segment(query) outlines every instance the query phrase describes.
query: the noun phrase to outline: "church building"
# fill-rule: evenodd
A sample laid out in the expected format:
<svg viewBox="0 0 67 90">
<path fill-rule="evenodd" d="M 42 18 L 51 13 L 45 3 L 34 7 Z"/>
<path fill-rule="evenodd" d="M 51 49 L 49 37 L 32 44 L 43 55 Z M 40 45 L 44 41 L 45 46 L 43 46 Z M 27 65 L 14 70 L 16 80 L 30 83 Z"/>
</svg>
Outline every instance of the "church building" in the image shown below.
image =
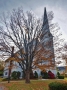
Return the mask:
<svg viewBox="0 0 67 90">
<path fill-rule="evenodd" d="M 45 49 L 50 52 L 47 52 L 47 56 L 45 52 L 43 56 L 44 56 L 48 59 L 44 61 L 45 60 L 42 60 L 41 65 L 41 67 L 39 63 L 38 67 L 34 70 L 33 69 L 33 73 L 35 71 L 37 71 L 39 77 L 42 69 L 42 65 L 46 70 L 47 71 L 51 70 L 56 76 L 57 71 L 56 73 L 55 61 L 54 52 L 53 41 L 53 37 L 50 31 L 48 18 L 46 9 L 45 7 L 44 12 L 43 22 L 42 29 L 42 34 L 40 38 L 40 43 L 43 45 L 44 49 Z M 23 74 L 23 72 L 21 68 L 21 67 L 18 62 L 14 61 L 13 62 L 14 66 L 12 67 L 11 72 L 12 73 L 14 71 L 19 71 L 21 74 L 20 78 L 22 78 Z M 7 78 L 9 73 L 10 57 L 9 60 L 8 58 L 5 62 L 5 65 L 3 77 Z M 46 25 L 45 26 L 45 24 L 46 24 Z"/>
</svg>

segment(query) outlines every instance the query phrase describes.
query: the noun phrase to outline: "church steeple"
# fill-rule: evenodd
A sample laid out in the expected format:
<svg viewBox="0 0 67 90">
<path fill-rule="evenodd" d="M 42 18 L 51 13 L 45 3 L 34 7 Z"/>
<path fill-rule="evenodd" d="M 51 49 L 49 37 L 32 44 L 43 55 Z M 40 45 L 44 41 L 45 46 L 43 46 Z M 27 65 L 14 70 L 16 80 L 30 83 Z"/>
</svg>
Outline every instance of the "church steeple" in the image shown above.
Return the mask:
<svg viewBox="0 0 67 90">
<path fill-rule="evenodd" d="M 45 53 L 45 55 L 48 58 L 48 61 L 47 62 L 49 64 L 50 63 L 50 65 L 54 65 L 55 64 L 55 57 L 54 58 L 53 37 L 50 31 L 50 28 L 49 28 L 48 16 L 47 16 L 47 11 L 46 11 L 46 8 L 44 8 L 43 24 L 42 24 L 42 33 L 40 38 L 40 43 L 41 43 L 41 45 L 43 45 L 43 46 L 45 50 L 48 50 L 48 52 L 51 52 L 51 53 Z M 51 58 L 52 55 L 52 58 Z M 52 66 L 51 66 L 52 67 Z"/>
<path fill-rule="evenodd" d="M 48 27 L 49 30 L 49 23 L 48 23 L 47 11 L 46 11 L 46 7 L 44 8 L 43 25 L 42 25 L 43 29 L 46 29 Z M 46 27 L 45 26 L 46 26 Z M 45 28 L 44 28 L 45 27 Z"/>
<path fill-rule="evenodd" d="M 43 21 L 42 28 L 42 32 L 41 39 L 45 38 L 47 35 L 48 39 L 50 37 L 54 38 L 53 37 L 50 31 L 48 19 L 46 8 L 45 6 L 44 11 Z M 46 34 L 45 35 L 45 33 L 46 33 Z"/>
</svg>

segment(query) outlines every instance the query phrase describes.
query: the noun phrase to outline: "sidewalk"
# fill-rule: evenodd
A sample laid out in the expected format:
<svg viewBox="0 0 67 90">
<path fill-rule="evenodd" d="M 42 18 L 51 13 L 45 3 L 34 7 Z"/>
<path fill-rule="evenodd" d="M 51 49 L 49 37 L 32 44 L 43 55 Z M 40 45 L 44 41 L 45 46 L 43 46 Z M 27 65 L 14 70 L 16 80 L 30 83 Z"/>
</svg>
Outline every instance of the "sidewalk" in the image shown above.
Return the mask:
<svg viewBox="0 0 67 90">
<path fill-rule="evenodd" d="M 7 88 L 1 85 L 0 86 L 0 90 L 9 90 Z"/>
</svg>

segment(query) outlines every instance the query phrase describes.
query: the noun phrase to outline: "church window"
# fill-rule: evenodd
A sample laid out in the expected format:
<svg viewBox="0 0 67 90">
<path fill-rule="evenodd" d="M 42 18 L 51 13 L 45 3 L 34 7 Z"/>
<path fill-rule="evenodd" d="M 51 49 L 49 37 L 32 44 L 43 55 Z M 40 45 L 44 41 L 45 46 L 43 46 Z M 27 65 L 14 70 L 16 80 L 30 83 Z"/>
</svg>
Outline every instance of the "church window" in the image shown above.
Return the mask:
<svg viewBox="0 0 67 90">
<path fill-rule="evenodd" d="M 7 72 L 5 72 L 5 75 L 7 75 Z"/>
</svg>

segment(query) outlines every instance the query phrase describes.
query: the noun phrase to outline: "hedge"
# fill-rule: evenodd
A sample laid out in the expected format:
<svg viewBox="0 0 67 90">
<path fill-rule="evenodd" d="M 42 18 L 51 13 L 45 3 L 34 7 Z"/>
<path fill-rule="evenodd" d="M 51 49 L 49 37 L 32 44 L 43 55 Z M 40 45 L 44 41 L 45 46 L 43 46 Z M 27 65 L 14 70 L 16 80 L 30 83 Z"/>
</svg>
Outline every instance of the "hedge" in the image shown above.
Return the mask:
<svg viewBox="0 0 67 90">
<path fill-rule="evenodd" d="M 64 79 L 64 76 L 59 75 L 58 78 L 59 79 Z"/>
<path fill-rule="evenodd" d="M 18 71 L 14 71 L 14 73 L 13 71 L 11 75 L 12 79 L 19 79 L 21 74 L 19 71 L 17 72 Z"/>
<path fill-rule="evenodd" d="M 67 83 L 54 82 L 53 82 L 49 84 L 49 90 L 67 90 Z"/>
</svg>

